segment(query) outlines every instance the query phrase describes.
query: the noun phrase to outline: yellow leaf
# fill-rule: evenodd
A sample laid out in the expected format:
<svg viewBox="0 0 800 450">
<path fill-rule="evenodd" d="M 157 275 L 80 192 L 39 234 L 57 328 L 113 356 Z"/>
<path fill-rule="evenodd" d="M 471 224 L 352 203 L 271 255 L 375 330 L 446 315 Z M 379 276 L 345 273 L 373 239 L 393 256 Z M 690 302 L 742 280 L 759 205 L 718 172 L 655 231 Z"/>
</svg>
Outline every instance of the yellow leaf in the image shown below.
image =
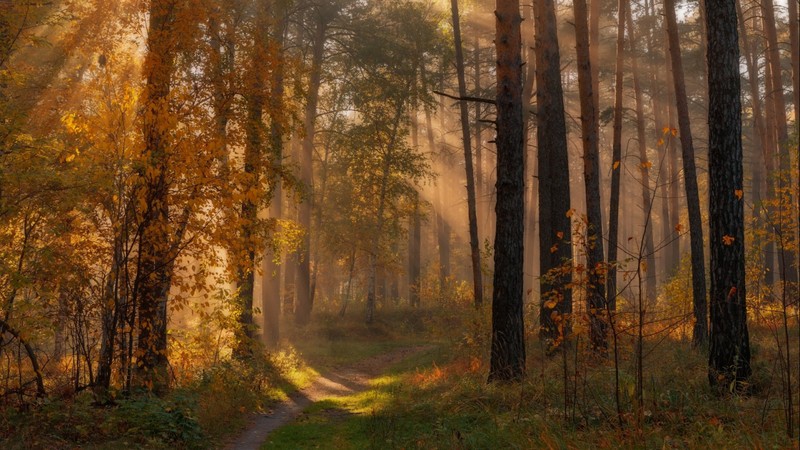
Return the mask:
<svg viewBox="0 0 800 450">
<path fill-rule="evenodd" d="M 562 231 L 558 231 L 556 234 L 558 238 L 559 239 L 563 239 L 564 233 Z"/>
<path fill-rule="evenodd" d="M 558 300 L 556 299 L 553 299 L 549 300 L 544 303 L 544 307 L 547 309 L 552 309 L 556 307 L 558 303 Z"/>
<path fill-rule="evenodd" d="M 613 165 L 612 170 L 615 170 L 619 168 L 620 162 L 621 161 L 615 161 Z"/>
<path fill-rule="evenodd" d="M 735 241 L 735 238 L 732 236 L 728 235 L 724 235 L 722 239 L 724 244 L 724 245 L 729 246 Z"/>
<path fill-rule="evenodd" d="M 664 134 L 666 134 L 670 131 L 670 127 L 669 126 L 665 126 L 662 130 L 663 135 Z"/>
<path fill-rule="evenodd" d="M 660 146 L 664 145 L 664 141 L 665 142 L 663 138 L 660 138 L 657 143 L 658 146 Z"/>
<path fill-rule="evenodd" d="M 737 198 L 737 199 L 741 200 L 743 197 L 743 190 L 741 189 L 737 189 L 736 191 L 735 189 L 735 194 Z"/>
<path fill-rule="evenodd" d="M 566 212 L 566 216 L 567 218 L 571 218 L 574 215 L 575 211 L 573 207 Z"/>
<path fill-rule="evenodd" d="M 675 231 L 679 233 L 683 231 L 683 227 L 681 223 L 679 223 L 674 226 Z"/>
<path fill-rule="evenodd" d="M 648 266 L 646 261 L 642 261 L 640 264 L 641 271 L 643 272 L 647 272 L 647 270 Z"/>
<path fill-rule="evenodd" d="M 641 167 L 644 169 L 648 169 L 652 167 L 652 162 L 648 161 L 644 161 L 646 162 L 641 163 Z"/>
<path fill-rule="evenodd" d="M 556 253 L 558 250 L 558 246 L 559 245 L 555 244 L 550 248 L 550 252 L 552 253 Z"/>
<path fill-rule="evenodd" d="M 673 137 L 677 136 L 678 132 L 679 131 L 675 128 L 672 128 L 671 131 L 671 133 Z"/>
<path fill-rule="evenodd" d="M 69 154 L 65 159 L 66 162 L 70 162 L 74 160 L 76 156 L 75 154 Z"/>
</svg>

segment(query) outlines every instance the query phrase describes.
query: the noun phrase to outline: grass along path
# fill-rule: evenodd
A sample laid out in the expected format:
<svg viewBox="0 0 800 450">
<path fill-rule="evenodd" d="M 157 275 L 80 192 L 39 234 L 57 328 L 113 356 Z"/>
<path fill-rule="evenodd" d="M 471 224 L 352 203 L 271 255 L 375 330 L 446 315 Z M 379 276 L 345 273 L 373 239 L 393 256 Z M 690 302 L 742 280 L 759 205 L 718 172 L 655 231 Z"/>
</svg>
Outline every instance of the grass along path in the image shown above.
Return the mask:
<svg viewBox="0 0 800 450">
<path fill-rule="evenodd" d="M 267 413 L 256 416 L 247 428 L 228 448 L 232 450 L 250 450 L 259 449 L 262 444 L 273 431 L 292 422 L 302 414 L 305 409 L 315 403 L 326 404 L 359 395 L 370 388 L 374 378 L 390 368 L 432 348 L 429 344 L 409 347 L 403 347 L 369 357 L 352 364 L 335 367 L 325 371 L 309 386 L 290 395 L 288 399 L 276 405 Z M 342 410 L 341 414 L 352 414 L 348 411 Z"/>
</svg>

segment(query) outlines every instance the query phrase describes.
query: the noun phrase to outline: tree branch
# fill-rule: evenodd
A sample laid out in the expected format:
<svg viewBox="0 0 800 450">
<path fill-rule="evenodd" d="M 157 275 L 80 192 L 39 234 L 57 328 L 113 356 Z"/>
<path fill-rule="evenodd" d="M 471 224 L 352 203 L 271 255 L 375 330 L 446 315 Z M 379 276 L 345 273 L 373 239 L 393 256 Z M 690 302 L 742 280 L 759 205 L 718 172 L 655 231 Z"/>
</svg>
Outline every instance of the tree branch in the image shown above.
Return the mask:
<svg viewBox="0 0 800 450">
<path fill-rule="evenodd" d="M 469 101 L 489 104 L 494 105 L 497 103 L 494 100 L 477 97 L 467 96 L 460 97 L 451 95 L 437 90 L 433 90 L 432 92 L 439 95 L 455 100 L 462 101 Z"/>
</svg>

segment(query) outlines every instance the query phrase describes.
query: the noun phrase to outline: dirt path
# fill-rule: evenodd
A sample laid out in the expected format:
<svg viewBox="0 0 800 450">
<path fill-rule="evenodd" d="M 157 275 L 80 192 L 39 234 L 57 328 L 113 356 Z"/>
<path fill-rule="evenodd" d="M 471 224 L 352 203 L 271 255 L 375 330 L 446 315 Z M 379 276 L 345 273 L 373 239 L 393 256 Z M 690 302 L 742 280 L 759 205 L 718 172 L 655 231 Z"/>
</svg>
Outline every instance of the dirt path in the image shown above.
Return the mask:
<svg viewBox="0 0 800 450">
<path fill-rule="evenodd" d="M 345 396 L 364 391 L 369 388 L 369 381 L 382 373 L 390 366 L 431 347 L 428 346 L 415 346 L 402 348 L 368 358 L 349 366 L 335 368 L 325 372 L 308 387 L 290 395 L 288 400 L 277 404 L 267 413 L 255 416 L 245 431 L 241 433 L 235 441 L 226 447 L 229 450 L 257 450 L 272 431 L 291 422 L 299 416 L 305 408 L 313 403 L 327 398 Z"/>
</svg>

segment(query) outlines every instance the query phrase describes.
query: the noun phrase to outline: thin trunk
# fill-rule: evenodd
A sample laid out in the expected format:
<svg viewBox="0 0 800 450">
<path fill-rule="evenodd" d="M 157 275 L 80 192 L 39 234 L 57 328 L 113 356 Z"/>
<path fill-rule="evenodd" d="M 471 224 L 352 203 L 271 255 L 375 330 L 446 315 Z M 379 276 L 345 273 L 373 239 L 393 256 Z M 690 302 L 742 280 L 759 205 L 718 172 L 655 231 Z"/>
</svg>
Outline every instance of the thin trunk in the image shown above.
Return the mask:
<svg viewBox="0 0 800 450">
<path fill-rule="evenodd" d="M 300 167 L 300 180 L 308 190 L 307 197 L 298 207 L 300 227 L 305 231 L 298 254 L 298 260 L 296 287 L 297 293 L 297 305 L 295 315 L 295 324 L 301 327 L 307 325 L 310 320 L 312 310 L 310 256 L 311 220 L 313 204 L 313 156 L 316 119 L 326 35 L 328 20 L 323 11 L 317 11 L 315 17 L 315 24 L 309 80 L 304 117 L 304 123 L 305 135 L 303 139 Z"/>
<path fill-rule="evenodd" d="M 563 270 L 572 264 L 571 221 L 568 213 L 571 209 L 570 196 L 568 153 L 558 37 L 554 0 L 535 0 L 534 5 L 536 14 L 537 126 L 539 185 L 540 268 L 541 278 L 540 336 L 548 339 L 554 347 L 569 334 L 568 318 L 572 311 L 572 298 L 571 294 L 572 270 Z"/>
<path fill-rule="evenodd" d="M 628 8 L 627 15 L 629 43 L 631 47 L 632 61 L 633 84 L 634 88 L 637 131 L 637 139 L 639 158 L 639 169 L 641 178 L 639 182 L 641 189 L 642 208 L 644 216 L 643 225 L 644 248 L 638 249 L 644 257 L 646 266 L 641 267 L 645 281 L 645 293 L 644 297 L 648 303 L 655 299 L 656 289 L 656 271 L 652 219 L 652 203 L 651 198 L 652 194 L 649 170 L 652 165 L 647 156 L 647 148 L 643 99 L 638 66 L 638 59 L 635 55 L 635 45 L 636 41 L 631 12 Z"/>
<path fill-rule="evenodd" d="M 765 35 L 767 44 L 766 52 L 766 60 L 770 70 L 772 89 L 767 91 L 772 100 L 774 115 L 775 132 L 777 137 L 777 170 L 781 171 L 777 179 L 778 189 L 777 196 L 787 196 L 786 203 L 791 204 L 791 189 L 786 190 L 782 189 L 787 181 L 786 177 L 790 172 L 790 157 L 788 135 L 788 127 L 782 77 L 782 72 L 773 0 L 765 0 L 760 2 Z M 795 263 L 794 252 L 781 249 L 781 254 L 778 259 L 778 270 L 782 281 L 791 282 L 797 282 L 797 272 L 793 268 Z M 787 218 L 780 216 L 775 221 L 776 233 L 782 239 L 789 233 L 793 234 L 794 230 L 786 228 Z M 778 201 L 778 197 L 774 197 L 769 200 Z M 779 213 L 782 206 L 778 206 Z M 789 185 L 792 180 L 788 179 Z"/>
<path fill-rule="evenodd" d="M 474 132 L 475 154 L 475 168 L 476 202 L 476 217 L 482 219 L 486 224 L 487 216 L 487 205 L 484 191 L 483 168 L 482 139 L 483 127 L 481 121 L 482 104 L 479 102 L 474 102 L 475 112 Z M 480 41 L 477 35 L 474 40 L 473 58 L 474 60 L 474 88 L 475 96 L 481 97 L 481 76 Z M 478 238 L 479 246 L 483 241 L 480 226 Z M 485 229 L 482 234 L 485 236 Z"/>
<path fill-rule="evenodd" d="M 618 20 L 616 50 L 615 91 L 612 154 L 612 167 L 609 218 L 608 260 L 607 299 L 611 311 L 616 310 L 617 284 L 617 260 L 619 236 L 620 189 L 622 169 L 621 153 L 622 131 L 623 99 L 624 64 L 624 38 L 626 10 L 628 6 L 627 0 L 618 0 Z"/>
<path fill-rule="evenodd" d="M 520 24 L 521 20 L 518 0 L 498 0 L 495 14 L 496 18 L 497 90 L 496 98 L 497 112 L 497 179 L 496 226 L 494 264 L 494 283 L 492 303 L 492 322 L 491 355 L 489 381 L 519 381 L 525 376 L 525 334 L 523 314 L 524 196 L 524 163 L 522 97 L 522 68 Z"/>
<path fill-rule="evenodd" d="M 279 173 L 282 169 L 283 161 L 283 151 L 285 135 L 284 126 L 285 103 L 284 98 L 284 47 L 287 29 L 287 14 L 280 10 L 275 34 L 278 39 L 276 43 L 280 46 L 275 67 L 272 73 L 271 84 L 270 108 L 268 112 L 270 119 L 270 137 L 272 176 L 270 183 L 271 195 L 269 217 L 274 220 L 282 220 L 282 179 Z M 277 347 L 280 340 L 280 317 L 281 307 L 280 284 L 280 252 L 268 247 L 264 251 L 262 271 L 262 324 L 265 343 L 269 348 Z"/>
<path fill-rule="evenodd" d="M 603 316 L 606 310 L 603 244 L 603 233 L 600 197 L 599 162 L 599 124 L 595 107 L 596 94 L 592 89 L 593 84 L 590 57 L 590 48 L 586 0 L 574 0 L 573 4 L 574 10 L 577 60 L 582 132 L 584 181 L 587 212 L 585 246 L 588 278 L 587 293 L 587 309 L 589 313 L 591 346 L 597 351 L 604 353 L 607 347 L 606 330 L 607 325 Z"/>
<path fill-rule="evenodd" d="M 480 244 L 478 236 L 476 205 L 475 182 L 474 178 L 467 103 L 463 100 L 459 102 L 461 119 L 462 137 L 465 164 L 470 244 L 472 268 L 474 303 L 479 308 L 483 300 L 483 289 L 480 254 Z M 458 0 L 451 0 L 451 6 L 454 40 L 457 74 L 459 90 L 459 97 L 467 97 L 464 62 L 460 30 L 458 7 Z"/>
<path fill-rule="evenodd" d="M 438 210 L 438 217 L 437 236 L 439 251 L 439 263 L 440 293 L 444 291 L 447 281 L 450 276 L 450 245 L 451 229 L 449 221 L 444 212 L 445 211 L 444 194 L 443 195 L 444 187 L 443 182 L 439 180 L 436 191 Z M 440 147 L 439 153 L 443 167 L 449 167 L 451 163 L 446 146 L 444 135 L 441 136 Z M 440 126 L 440 130 L 445 130 L 445 113 L 444 98 L 442 97 L 439 104 Z M 430 120 L 430 112 L 426 112 L 426 118 L 429 135 L 429 143 L 433 146 L 433 129 Z"/>
<path fill-rule="evenodd" d="M 692 283 L 694 314 L 695 322 L 693 330 L 693 344 L 697 346 L 706 344 L 708 333 L 703 232 L 701 218 L 694 151 L 682 62 L 681 57 L 674 0 L 664 0 L 664 6 L 672 67 L 680 136 L 689 221 L 689 226 L 691 249 Z"/>
<path fill-rule="evenodd" d="M 525 299 L 530 298 L 533 291 L 536 255 L 534 253 L 536 238 L 537 217 L 536 210 L 538 180 L 537 179 L 536 161 L 530 148 L 531 110 L 531 105 L 534 83 L 536 75 L 535 70 L 534 33 L 534 18 L 533 3 L 524 7 L 526 17 L 523 21 L 521 29 L 525 56 L 525 75 L 522 94 L 523 124 L 523 147 L 526 159 L 525 170 L 525 178 L 529 185 L 525 219 L 525 247 L 524 288 Z"/>
</svg>

